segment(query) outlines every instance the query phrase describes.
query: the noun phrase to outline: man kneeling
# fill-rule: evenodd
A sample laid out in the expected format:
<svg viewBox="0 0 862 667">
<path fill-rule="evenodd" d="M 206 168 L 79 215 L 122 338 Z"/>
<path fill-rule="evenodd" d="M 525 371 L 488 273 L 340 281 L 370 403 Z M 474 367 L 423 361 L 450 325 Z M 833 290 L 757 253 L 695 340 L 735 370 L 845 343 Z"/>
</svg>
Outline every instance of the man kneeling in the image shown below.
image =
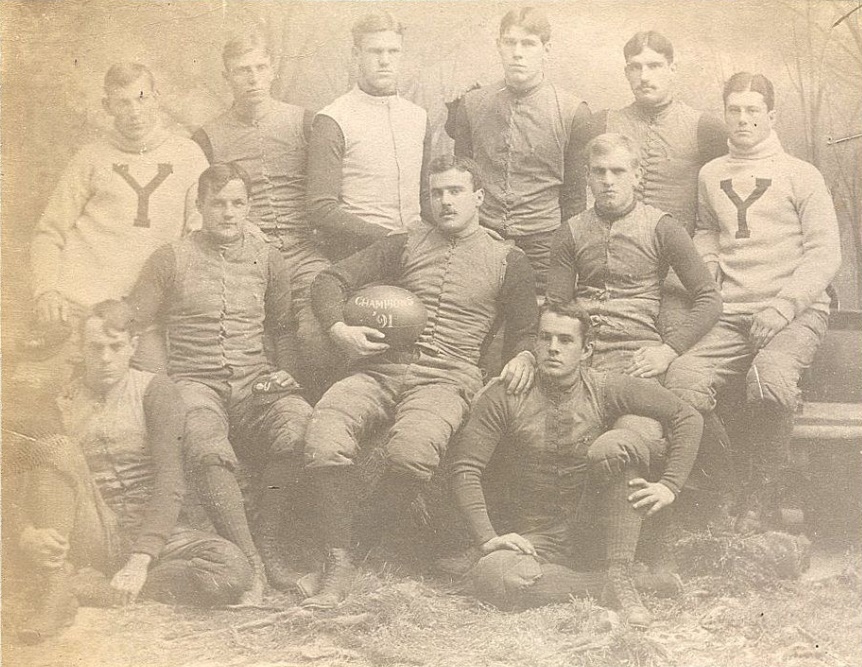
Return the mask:
<svg viewBox="0 0 862 667">
<path fill-rule="evenodd" d="M 252 569 L 242 552 L 227 540 L 177 524 L 183 494 L 182 441 L 185 411 L 176 387 L 167 377 L 129 368 L 138 340 L 131 330 L 132 311 L 120 301 L 105 301 L 95 306 L 82 326 L 84 372 L 63 391 L 57 404 L 64 434 L 41 438 L 32 443 L 31 460 L 38 462 L 31 474 L 27 518 L 19 541 L 24 555 L 45 578 L 44 594 L 33 617 L 18 631 L 22 642 L 36 643 L 56 633 L 73 619 L 77 603 L 107 606 L 133 603 L 140 593 L 159 601 L 211 605 L 235 603 L 252 582 Z M 74 567 L 85 568 L 72 578 Z"/>
<path fill-rule="evenodd" d="M 701 416 L 663 388 L 649 381 L 581 367 L 592 351 L 590 315 L 572 303 L 546 305 L 541 315 L 536 353 L 539 371 L 536 384 L 524 394 L 510 394 L 500 382 L 491 383 L 478 401 L 453 450 L 453 485 L 456 501 L 483 556 L 468 574 L 468 589 L 479 598 L 503 608 L 521 608 L 568 600 L 571 595 L 602 594 L 605 602 L 619 606 L 630 626 L 645 627 L 652 621 L 634 585 L 670 595 L 681 590 L 675 575 L 645 576 L 633 583 L 632 566 L 643 519 L 671 504 L 685 482 L 696 455 L 702 429 Z M 495 456 L 494 468 L 512 473 L 506 480 L 511 533 L 499 534 L 490 519 L 482 482 L 484 471 Z M 667 436 L 667 448 L 646 441 L 634 431 L 608 427 L 624 414 L 642 415 L 660 421 Z M 602 543 L 607 572 L 579 572 L 575 569 L 586 548 Z"/>
</svg>

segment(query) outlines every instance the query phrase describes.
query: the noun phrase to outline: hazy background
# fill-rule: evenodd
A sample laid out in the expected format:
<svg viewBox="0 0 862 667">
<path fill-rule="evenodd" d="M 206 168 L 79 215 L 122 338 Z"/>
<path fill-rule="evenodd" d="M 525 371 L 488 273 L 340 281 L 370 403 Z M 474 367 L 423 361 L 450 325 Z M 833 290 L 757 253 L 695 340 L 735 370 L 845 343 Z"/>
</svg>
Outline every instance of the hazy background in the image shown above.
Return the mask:
<svg viewBox="0 0 862 667">
<path fill-rule="evenodd" d="M 487 83 L 501 76 L 494 42 L 502 14 L 519 4 L 476 2 L 242 2 L 238 1 L 120 2 L 116 0 L 80 0 L 60 2 L 6 0 L 0 4 L 2 23 L 2 117 L 2 261 L 4 333 L 16 329 L 28 307 L 27 249 L 30 233 L 63 166 L 79 146 L 96 138 L 109 121 L 101 109 L 101 80 L 110 63 L 123 59 L 140 60 L 155 71 L 167 125 L 186 135 L 231 103 L 221 72 L 221 47 L 232 34 L 255 26 L 267 32 L 275 49 L 279 74 L 274 94 L 283 100 L 317 110 L 348 89 L 353 81 L 349 26 L 374 5 L 388 8 L 407 26 L 401 94 L 426 108 L 433 124 L 436 153 L 452 149 L 444 130 L 445 102 L 476 81 Z M 550 78 L 587 100 L 594 110 L 627 105 L 632 97 L 623 74 L 622 46 L 636 30 L 657 29 L 671 38 L 677 51 L 679 97 L 696 108 L 721 113 L 720 83 L 740 69 L 759 71 L 772 78 L 777 88 L 778 132 L 787 150 L 820 166 L 832 188 L 841 221 L 845 263 L 836 285 L 844 307 L 859 308 L 860 212 L 862 205 L 862 138 L 828 147 L 825 139 L 862 132 L 862 9 L 834 28 L 831 24 L 859 3 L 842 1 L 704 0 L 645 1 L 595 0 L 578 2 L 534 3 L 547 9 L 553 27 Z"/>
</svg>

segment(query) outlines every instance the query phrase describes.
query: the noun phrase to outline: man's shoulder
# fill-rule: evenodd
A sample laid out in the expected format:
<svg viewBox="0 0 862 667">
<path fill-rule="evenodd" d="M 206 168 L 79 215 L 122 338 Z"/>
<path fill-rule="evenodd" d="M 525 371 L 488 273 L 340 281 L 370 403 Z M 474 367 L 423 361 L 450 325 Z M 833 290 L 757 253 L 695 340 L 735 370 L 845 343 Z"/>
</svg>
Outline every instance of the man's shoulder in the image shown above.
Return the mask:
<svg viewBox="0 0 862 667">
<path fill-rule="evenodd" d="M 809 162 L 784 151 L 782 151 L 779 155 L 787 170 L 792 172 L 804 178 L 814 178 L 819 180 L 823 180 L 823 176 L 821 171 L 816 166 Z"/>
<path fill-rule="evenodd" d="M 724 172 L 727 168 L 728 162 L 730 159 L 730 155 L 722 155 L 704 164 L 699 171 L 699 177 L 701 180 L 712 177 Z"/>
<path fill-rule="evenodd" d="M 165 140 L 160 148 L 166 150 L 180 154 L 192 154 L 199 157 L 203 160 L 205 159 L 200 147 L 195 141 L 188 137 L 172 132 L 168 132 Z"/>
</svg>

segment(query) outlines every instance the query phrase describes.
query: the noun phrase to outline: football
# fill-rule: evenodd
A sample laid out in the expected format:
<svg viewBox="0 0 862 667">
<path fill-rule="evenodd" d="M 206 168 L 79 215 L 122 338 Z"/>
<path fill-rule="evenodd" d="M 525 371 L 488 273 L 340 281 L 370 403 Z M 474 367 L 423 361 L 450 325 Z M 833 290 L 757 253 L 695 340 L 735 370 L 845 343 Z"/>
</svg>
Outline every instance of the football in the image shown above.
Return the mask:
<svg viewBox="0 0 862 667">
<path fill-rule="evenodd" d="M 409 349 L 416 341 L 424 329 L 427 317 L 425 308 L 421 301 L 410 291 L 395 286 L 383 285 L 375 285 L 360 289 L 351 295 L 347 300 L 344 307 L 344 319 L 347 324 L 353 326 L 367 326 L 377 329 L 385 334 L 385 342 L 395 349 Z"/>
</svg>

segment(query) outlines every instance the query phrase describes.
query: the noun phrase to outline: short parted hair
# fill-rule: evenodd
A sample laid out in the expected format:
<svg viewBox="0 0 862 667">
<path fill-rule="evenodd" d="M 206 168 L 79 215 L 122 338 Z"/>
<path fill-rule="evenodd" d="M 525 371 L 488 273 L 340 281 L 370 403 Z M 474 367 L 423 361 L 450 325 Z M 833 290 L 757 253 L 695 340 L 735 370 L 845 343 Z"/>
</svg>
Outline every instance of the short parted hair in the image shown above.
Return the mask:
<svg viewBox="0 0 862 667">
<path fill-rule="evenodd" d="M 524 8 L 510 10 L 501 20 L 499 32 L 499 37 L 502 38 L 509 29 L 513 27 L 521 27 L 527 32 L 538 36 L 544 44 L 550 41 L 551 35 L 551 25 L 544 11 L 533 7 L 522 7 Z"/>
<path fill-rule="evenodd" d="M 584 347 L 593 340 L 594 332 L 590 314 L 582 307 L 572 300 L 567 302 L 557 301 L 546 301 L 542 306 L 540 310 L 540 318 L 547 313 L 552 313 L 562 317 L 566 317 L 577 320 L 580 324 L 580 331 L 582 339 L 582 343 Z"/>
<path fill-rule="evenodd" d="M 754 74 L 747 72 L 739 72 L 732 75 L 725 84 L 723 92 L 723 100 L 725 105 L 730 94 L 736 92 L 746 92 L 750 91 L 760 93 L 763 97 L 769 112 L 774 108 L 775 99 L 774 88 L 772 82 L 768 78 L 761 74 Z"/>
<path fill-rule="evenodd" d="M 484 188 L 481 175 L 481 169 L 477 163 L 472 159 L 464 156 L 458 156 L 449 154 L 436 157 L 429 165 L 429 174 L 438 174 L 453 170 L 470 174 L 474 191 Z"/>
<path fill-rule="evenodd" d="M 202 203 L 211 193 L 221 191 L 231 180 L 239 180 L 243 182 L 247 195 L 251 194 L 251 179 L 247 171 L 237 162 L 229 162 L 225 163 L 214 163 L 201 174 L 198 180 L 198 198 Z"/>
<path fill-rule="evenodd" d="M 151 70 L 147 67 L 139 63 L 133 62 L 122 62 L 112 65 L 108 70 L 104 78 L 103 88 L 106 94 L 135 82 L 142 77 L 146 77 L 150 85 L 151 90 L 155 90 L 155 79 Z"/>
<path fill-rule="evenodd" d="M 353 24 L 351 30 L 354 46 L 361 49 L 362 41 L 364 35 L 380 32 L 391 31 L 403 37 L 404 25 L 398 22 L 390 12 L 383 10 L 379 10 L 366 15 Z"/>
<path fill-rule="evenodd" d="M 624 46 L 623 52 L 626 63 L 631 58 L 641 53 L 644 49 L 648 48 L 663 55 L 669 63 L 674 63 L 674 49 L 670 40 L 659 32 L 650 30 L 636 33 Z"/>
<path fill-rule="evenodd" d="M 640 166 L 640 148 L 637 142 L 633 139 L 625 135 L 617 133 L 605 133 L 595 137 L 587 144 L 586 153 L 588 160 L 588 166 L 594 156 L 603 156 L 607 155 L 618 148 L 624 148 L 631 156 L 631 165 L 634 169 Z"/>
<path fill-rule="evenodd" d="M 228 41 L 223 48 L 222 57 L 225 69 L 228 70 L 230 61 L 234 60 L 247 53 L 254 51 L 261 51 L 272 60 L 272 52 L 268 42 L 264 35 L 257 31 L 252 31 L 237 36 Z"/>
<path fill-rule="evenodd" d="M 91 307 L 81 322 L 81 338 L 83 342 L 86 323 L 92 319 L 99 319 L 103 321 L 103 330 L 109 334 L 128 333 L 131 338 L 139 334 L 134 315 L 134 311 L 127 302 L 113 299 L 109 299 L 100 302 Z"/>
</svg>

